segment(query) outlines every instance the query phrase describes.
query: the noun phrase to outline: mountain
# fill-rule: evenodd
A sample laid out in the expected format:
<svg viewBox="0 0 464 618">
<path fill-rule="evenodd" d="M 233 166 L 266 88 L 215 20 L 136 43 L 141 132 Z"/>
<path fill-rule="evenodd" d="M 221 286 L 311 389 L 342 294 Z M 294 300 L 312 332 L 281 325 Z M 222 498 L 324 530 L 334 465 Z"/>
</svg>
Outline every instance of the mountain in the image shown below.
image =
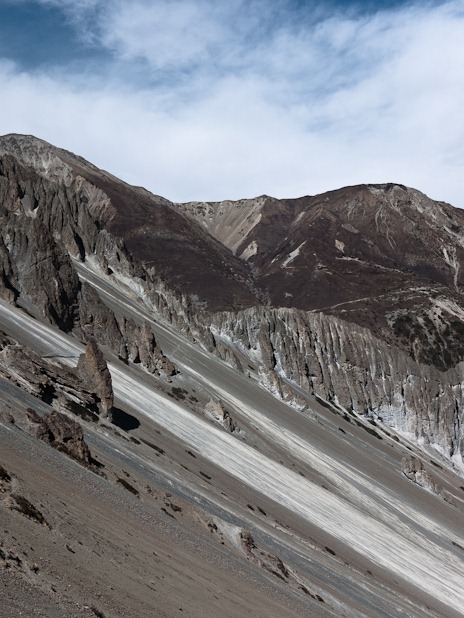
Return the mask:
<svg viewBox="0 0 464 618">
<path fill-rule="evenodd" d="M 350 187 L 318 196 L 289 200 L 278 200 L 266 197 L 234 203 L 210 204 L 195 203 L 180 205 L 183 212 L 200 223 L 215 237 L 250 265 L 255 284 L 264 290 L 272 307 L 293 307 L 306 311 L 321 311 L 368 328 L 377 336 L 406 350 L 417 360 L 446 369 L 462 360 L 463 348 L 449 347 L 449 337 L 442 346 L 439 336 L 455 317 L 454 312 L 435 302 L 441 295 L 450 301 L 462 302 L 461 289 L 464 281 L 460 267 L 464 257 L 463 240 L 464 213 L 447 204 L 432 201 L 420 192 L 398 185 L 391 184 Z M 426 341 L 416 337 L 412 341 L 403 336 L 404 317 L 411 314 L 411 309 L 416 317 L 438 314 L 431 338 Z M 414 325 L 420 328 L 421 319 L 414 319 Z"/>
<path fill-rule="evenodd" d="M 234 202 L 177 204 L 125 183 L 75 155 L 30 136 L 10 135 L 0 138 L 0 506 L 3 533 L 0 542 L 1 589 L 7 616 L 33 610 L 48 616 L 206 616 L 369 616 L 464 617 L 461 591 L 464 580 L 464 435 L 463 430 L 464 308 L 462 272 L 464 233 L 464 212 L 401 185 L 364 185 L 297 199 L 280 200 L 266 196 Z"/>
</svg>

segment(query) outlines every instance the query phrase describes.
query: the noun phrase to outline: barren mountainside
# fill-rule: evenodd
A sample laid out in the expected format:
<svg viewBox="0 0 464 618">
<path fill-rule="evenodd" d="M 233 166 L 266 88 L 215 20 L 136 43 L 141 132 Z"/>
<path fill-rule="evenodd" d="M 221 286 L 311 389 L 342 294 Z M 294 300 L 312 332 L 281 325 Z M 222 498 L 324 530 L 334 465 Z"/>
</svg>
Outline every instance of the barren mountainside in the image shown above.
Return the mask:
<svg viewBox="0 0 464 618">
<path fill-rule="evenodd" d="M 400 184 L 362 185 L 291 200 L 264 196 L 232 202 L 179 204 L 129 185 L 75 155 L 30 136 L 10 135 L 0 138 L 0 476 L 0 506 L 17 535 L 32 539 L 31 514 L 23 522 L 16 497 L 23 486 L 30 504 L 44 493 L 44 547 L 59 530 L 72 549 L 51 554 L 64 569 L 63 586 L 50 564 L 39 576 L 23 556 L 20 564 L 6 555 L 20 556 L 10 536 L 0 541 L 0 568 L 10 561 L 16 565 L 2 585 L 14 613 L 23 583 L 29 581 L 48 615 L 99 615 L 80 593 L 96 597 L 91 567 L 80 578 L 69 574 L 88 561 L 82 549 L 92 543 L 81 513 L 103 512 L 111 502 L 117 524 L 97 527 L 100 567 L 108 571 L 114 594 L 106 593 L 101 603 L 111 615 L 150 616 L 158 597 L 160 615 L 173 616 L 180 608 L 192 616 L 296 615 L 327 616 L 463 616 L 460 590 L 464 581 L 464 550 L 460 542 L 464 513 L 464 296 L 464 212 Z M 69 529 L 61 520 L 56 495 L 72 486 L 67 466 L 79 466 L 81 481 L 94 488 L 82 503 L 69 503 Z M 134 507 L 132 522 L 142 539 L 153 525 L 163 556 L 129 539 L 123 522 Z M 54 456 L 67 459 L 51 490 L 29 482 L 31 469 L 53 477 Z M 137 595 L 129 590 L 117 564 L 126 551 Z M 152 573 L 149 586 L 139 590 L 147 572 Z M 28 440 L 31 459 L 20 457 Z M 226 581 L 231 564 L 233 584 Z"/>
</svg>

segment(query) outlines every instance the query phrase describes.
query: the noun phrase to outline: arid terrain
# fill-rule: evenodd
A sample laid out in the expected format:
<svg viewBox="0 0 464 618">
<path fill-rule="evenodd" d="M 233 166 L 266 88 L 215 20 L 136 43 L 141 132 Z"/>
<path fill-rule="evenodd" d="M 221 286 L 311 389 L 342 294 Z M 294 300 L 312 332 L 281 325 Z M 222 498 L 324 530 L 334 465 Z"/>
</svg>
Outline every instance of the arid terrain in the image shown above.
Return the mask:
<svg viewBox="0 0 464 618">
<path fill-rule="evenodd" d="M 277 200 L 266 196 L 238 202 L 176 204 L 125 183 L 72 154 L 30 136 L 0 137 L 0 615 L 57 617 L 262 616 L 457 618 L 464 615 L 464 467 L 463 463 L 464 303 L 462 292 L 464 221 L 462 211 L 400 185 L 365 185 L 295 200 Z"/>
</svg>

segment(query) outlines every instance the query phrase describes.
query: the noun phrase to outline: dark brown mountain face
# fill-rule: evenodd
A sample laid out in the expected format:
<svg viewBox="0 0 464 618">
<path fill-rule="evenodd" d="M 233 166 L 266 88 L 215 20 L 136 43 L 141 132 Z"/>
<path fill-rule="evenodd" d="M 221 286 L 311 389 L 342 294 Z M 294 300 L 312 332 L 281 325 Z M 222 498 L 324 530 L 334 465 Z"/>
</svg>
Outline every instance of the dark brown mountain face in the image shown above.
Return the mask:
<svg viewBox="0 0 464 618">
<path fill-rule="evenodd" d="M 196 294 L 207 302 L 212 311 L 251 304 L 255 298 L 249 293 L 246 283 L 249 278 L 246 266 L 219 243 L 202 229 L 173 209 L 168 201 L 154 196 L 143 190 L 131 187 L 121 182 L 78 165 L 69 160 L 75 174 L 81 176 L 108 196 L 112 207 L 112 214 L 106 225 L 109 232 L 115 236 L 123 239 L 126 248 L 135 259 L 143 262 L 146 267 L 152 267 L 155 273 L 170 284 L 177 291 L 188 294 Z"/>
<path fill-rule="evenodd" d="M 416 359 L 444 369 L 453 365 L 464 357 L 464 345 L 461 341 L 462 316 L 457 307 L 462 301 L 464 250 L 464 212 L 444 203 L 432 201 L 420 192 L 395 184 L 350 187 L 313 197 L 279 201 L 271 198 L 260 198 L 259 217 L 255 214 L 249 228 L 244 228 L 242 238 L 236 245 L 235 253 L 248 263 L 257 286 L 265 292 L 272 306 L 293 307 L 308 311 L 322 311 L 369 328 L 374 334 L 407 350 Z M 220 226 L 197 204 L 181 205 L 183 210 L 206 224 L 219 237 Z M 208 205 L 212 209 L 221 212 L 224 220 L 231 219 L 228 210 L 234 209 L 234 203 Z"/>
<path fill-rule="evenodd" d="M 121 250 L 129 255 L 132 262 L 140 263 L 156 277 L 161 279 L 179 293 L 198 296 L 210 310 L 221 310 L 253 305 L 256 297 L 249 291 L 251 280 L 246 265 L 214 238 L 195 223 L 186 218 L 165 199 L 152 195 L 146 190 L 128 185 L 82 159 L 34 138 L 12 135 L 1 138 L 0 149 L 7 166 L 13 166 L 12 174 L 1 173 L 4 179 L 3 208 L 19 209 L 22 204 L 33 204 L 25 219 L 40 221 L 51 231 L 59 234 L 63 225 L 69 224 L 73 231 L 73 241 L 78 243 L 81 254 L 88 236 L 79 231 L 84 220 L 93 227 L 92 238 L 95 243 L 99 230 L 104 229 L 121 241 Z M 96 251 L 92 242 L 86 249 L 91 252 Z M 59 213 L 55 206 L 61 206 Z"/>
</svg>

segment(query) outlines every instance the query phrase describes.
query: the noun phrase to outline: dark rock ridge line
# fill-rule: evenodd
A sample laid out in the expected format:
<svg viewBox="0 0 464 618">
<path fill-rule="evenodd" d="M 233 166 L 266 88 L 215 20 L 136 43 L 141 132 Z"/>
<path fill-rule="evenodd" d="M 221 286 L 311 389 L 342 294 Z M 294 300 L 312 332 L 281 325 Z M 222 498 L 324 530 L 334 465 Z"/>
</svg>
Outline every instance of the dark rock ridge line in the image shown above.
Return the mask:
<svg viewBox="0 0 464 618">
<path fill-rule="evenodd" d="M 352 187 L 311 198 L 287 201 L 261 197 L 246 203 L 253 217 L 240 228 L 232 201 L 210 211 L 215 222 L 210 235 L 198 216 L 144 190 L 131 187 L 77 157 L 30 137 L 7 136 L 0 141 L 0 296 L 88 342 L 90 336 L 113 349 L 123 359 L 141 363 L 150 372 L 171 375 L 177 370 L 161 352 L 149 327 L 116 315 L 103 303 L 95 289 L 80 282 L 73 261 L 90 263 L 102 276 L 128 281 L 136 297 L 186 335 L 241 370 L 244 358 L 259 365 L 261 382 L 278 396 L 295 398 L 288 382 L 361 414 L 374 415 L 417 440 L 436 445 L 443 453 L 459 462 L 463 453 L 462 339 L 464 312 L 461 308 L 464 213 L 445 204 L 431 201 L 419 192 L 396 185 Z M 221 217 L 227 216 L 231 233 L 229 245 Z M 284 309 L 262 305 L 291 305 Z"/>
</svg>

